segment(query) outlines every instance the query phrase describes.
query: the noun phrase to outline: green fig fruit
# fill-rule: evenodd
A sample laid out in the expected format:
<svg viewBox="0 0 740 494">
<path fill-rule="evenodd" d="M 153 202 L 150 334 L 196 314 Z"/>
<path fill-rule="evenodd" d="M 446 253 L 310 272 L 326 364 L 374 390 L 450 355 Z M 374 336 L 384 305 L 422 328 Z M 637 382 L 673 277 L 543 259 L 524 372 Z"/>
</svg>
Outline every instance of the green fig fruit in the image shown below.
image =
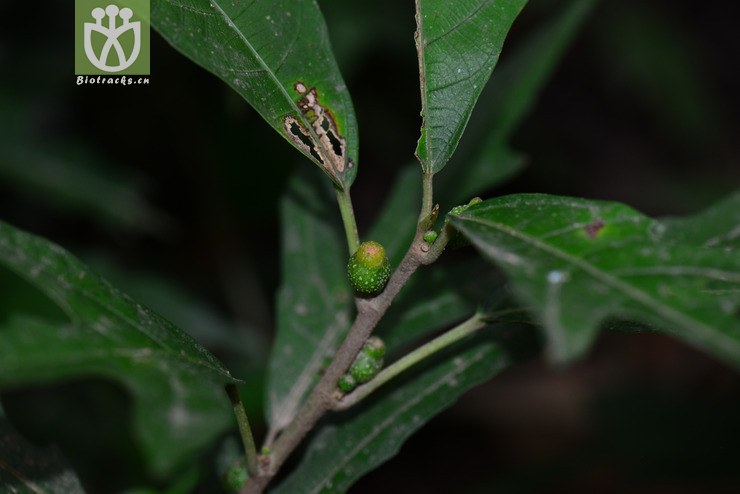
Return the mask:
<svg viewBox="0 0 740 494">
<path fill-rule="evenodd" d="M 432 245 L 438 236 L 437 232 L 433 230 L 428 230 L 430 231 L 425 232 L 423 236 L 423 240 L 428 244 Z"/>
<path fill-rule="evenodd" d="M 235 462 L 229 466 L 223 475 L 222 479 L 222 483 L 225 490 L 230 493 L 238 493 L 246 483 L 249 478 L 249 476 L 244 458 Z"/>
<path fill-rule="evenodd" d="M 383 340 L 376 336 L 371 336 L 366 342 L 364 346 L 362 351 L 374 359 L 379 360 L 383 358 L 385 354 L 386 349 Z"/>
<path fill-rule="evenodd" d="M 383 360 L 374 358 L 364 351 L 361 351 L 356 358 L 350 370 L 351 376 L 360 384 L 368 382 L 376 376 L 382 367 Z"/>
<path fill-rule="evenodd" d="M 377 242 L 371 241 L 362 242 L 357 251 L 350 257 L 347 268 L 350 281 L 353 287 L 359 294 L 366 295 L 376 295 L 382 292 L 390 277 L 391 273 L 390 263 L 386 255 L 384 247 Z"/>
<path fill-rule="evenodd" d="M 350 373 L 346 373 L 339 378 L 338 382 L 338 386 L 340 390 L 344 393 L 348 393 L 355 389 L 357 385 L 357 381 L 355 379 Z"/>
</svg>

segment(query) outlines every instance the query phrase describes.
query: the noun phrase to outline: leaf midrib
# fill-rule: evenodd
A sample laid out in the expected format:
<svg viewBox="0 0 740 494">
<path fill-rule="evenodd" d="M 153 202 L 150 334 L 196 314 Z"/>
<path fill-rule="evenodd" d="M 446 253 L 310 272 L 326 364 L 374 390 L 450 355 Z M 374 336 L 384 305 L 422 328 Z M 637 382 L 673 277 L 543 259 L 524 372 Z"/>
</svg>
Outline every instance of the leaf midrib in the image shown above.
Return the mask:
<svg viewBox="0 0 740 494">
<path fill-rule="evenodd" d="M 267 64 L 241 30 L 237 28 L 236 22 L 229 16 L 221 6 L 218 0 L 210 0 L 210 4 L 217 10 L 225 22 L 228 29 L 235 32 L 263 69 L 278 87 L 281 94 L 289 103 L 293 110 L 293 116 L 297 116 L 304 127 L 310 134 L 315 145 L 323 150 L 324 156 L 329 156 L 329 152 L 322 144 L 312 126 L 297 107 L 293 99 L 287 91 L 285 87 L 272 70 Z M 184 7 L 169 0 L 163 0 L 171 5 L 182 8 Z M 340 176 L 337 180 L 343 188 L 344 186 L 343 181 Z M 309 154 L 308 156 L 311 161 L 316 162 L 314 157 Z M 345 168 L 347 164 L 347 157 L 344 155 Z M 316 163 L 323 168 L 326 164 Z M 292 137 L 288 136 L 289 140 L 293 143 Z M 333 169 L 332 172 L 337 172 Z"/>
<path fill-rule="evenodd" d="M 163 361 L 178 362 L 204 367 L 217 373 L 222 377 L 226 377 L 233 382 L 238 382 L 231 375 L 227 375 L 220 371 L 195 360 L 190 359 L 173 353 L 160 350 L 154 350 L 149 347 L 142 348 L 130 348 L 98 349 L 93 351 L 83 350 L 77 353 L 73 353 L 65 352 L 65 358 L 56 361 L 54 364 L 49 364 L 45 366 L 35 362 L 33 366 L 34 370 L 42 370 L 46 367 L 54 369 L 59 363 L 66 364 L 71 364 L 94 363 L 98 361 L 108 361 L 112 358 L 119 361 L 135 363 L 138 366 L 155 368 L 162 373 L 161 367 L 155 365 Z M 143 357 L 152 359 L 151 366 L 142 361 Z M 143 350 L 148 351 L 145 356 L 140 355 Z M 168 374 L 181 374 L 178 372 L 165 372 Z"/>
<path fill-rule="evenodd" d="M 169 355 L 172 359 L 187 362 L 209 370 L 230 379 L 234 379 L 226 369 L 215 367 L 207 360 L 191 354 L 192 349 L 174 347 L 155 337 L 144 327 L 138 324 L 131 318 L 77 285 L 70 284 L 68 290 L 87 300 L 124 325 L 142 335 L 149 341 L 159 346 L 164 354 Z M 62 309 L 71 320 L 72 325 L 78 327 L 90 327 L 90 322 L 78 316 L 66 299 L 48 288 L 54 286 L 54 276 L 48 271 L 55 267 L 44 263 L 44 268 L 39 273 L 37 278 L 29 278 L 24 271 L 13 263 L 9 263 L 0 258 L 1 263 L 28 283 L 33 286 Z M 172 336 L 176 338 L 175 329 L 168 321 L 149 309 L 139 304 L 115 289 L 106 281 L 85 267 L 80 265 L 80 261 L 69 252 L 63 250 L 62 255 L 65 263 L 72 263 L 67 269 L 77 268 L 88 276 L 94 277 L 94 281 L 107 288 L 115 291 L 117 295 L 128 303 L 133 304 L 133 309 L 146 311 L 148 317 L 159 318 L 159 322 L 165 324 L 168 332 L 173 332 Z M 108 335 L 95 331 L 100 337 L 105 338 L 117 345 L 127 343 L 114 340 Z M 29 241 L 36 247 L 43 247 L 38 241 L 38 237 L 32 236 Z M 21 245 L 13 241 L 9 246 L 13 249 L 22 249 Z M 154 347 L 144 347 L 156 352 Z M 4 224 L 0 221 L 0 229 Z M 46 283 L 38 282 L 46 279 Z"/>
<path fill-rule="evenodd" d="M 424 140 L 424 149 L 427 159 L 427 163 L 422 163 L 422 167 L 425 172 L 429 171 L 433 173 L 433 155 L 429 143 L 429 134 L 427 131 L 429 118 L 428 111 L 428 97 L 427 86 L 426 61 L 426 40 L 424 32 L 424 23 L 421 2 L 423 0 L 415 0 L 415 6 L 417 21 L 417 30 L 418 34 L 417 39 L 417 48 L 419 64 L 420 80 L 420 88 L 422 104 L 422 128 Z"/>
<path fill-rule="evenodd" d="M 722 338 L 724 344 L 731 348 L 735 348 L 735 353 L 740 354 L 740 348 L 737 348 L 737 342 L 720 332 L 715 331 L 710 327 L 676 310 L 651 296 L 650 294 L 619 279 L 580 258 L 575 257 L 532 236 L 504 224 L 489 220 L 485 220 L 469 215 L 453 217 L 454 222 L 466 221 L 492 228 L 526 243 L 540 250 L 576 266 L 608 286 L 621 292 L 629 298 L 657 311 L 662 316 L 685 328 L 689 329 L 693 327 L 702 332 L 702 340 L 707 341 L 714 339 Z M 708 339 L 703 337 L 709 335 Z"/>
</svg>

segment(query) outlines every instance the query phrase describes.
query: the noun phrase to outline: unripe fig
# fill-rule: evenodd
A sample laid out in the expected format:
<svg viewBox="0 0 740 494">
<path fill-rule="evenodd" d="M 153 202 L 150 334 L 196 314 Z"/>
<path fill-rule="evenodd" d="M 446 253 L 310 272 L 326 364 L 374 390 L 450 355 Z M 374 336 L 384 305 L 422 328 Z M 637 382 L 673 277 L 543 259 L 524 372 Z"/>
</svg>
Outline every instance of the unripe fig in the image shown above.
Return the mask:
<svg viewBox="0 0 740 494">
<path fill-rule="evenodd" d="M 423 240 L 428 244 L 432 245 L 438 236 L 437 232 L 433 230 L 428 230 L 430 231 L 425 232 L 423 236 Z"/>
<path fill-rule="evenodd" d="M 382 291 L 390 278 L 391 270 L 390 264 L 383 246 L 377 242 L 371 241 L 362 242 L 357 251 L 350 257 L 347 268 L 350 281 L 354 289 L 359 293 L 365 295 L 377 295 Z"/>
<path fill-rule="evenodd" d="M 362 351 L 374 359 L 379 360 L 383 358 L 386 350 L 384 342 L 379 337 L 375 336 L 371 336 L 366 342 L 364 346 Z"/>
<path fill-rule="evenodd" d="M 356 358 L 350 370 L 351 376 L 360 384 L 366 383 L 375 377 L 382 367 L 383 360 L 374 358 L 363 349 Z"/>
<path fill-rule="evenodd" d="M 355 379 L 350 373 L 346 373 L 339 378 L 338 382 L 338 386 L 340 390 L 344 393 L 348 393 L 355 389 L 357 385 L 357 381 Z"/>
<path fill-rule="evenodd" d="M 222 483 L 225 490 L 230 493 L 234 493 L 239 492 L 246 483 L 249 477 L 245 461 L 242 459 L 236 461 L 228 467 L 222 478 Z"/>
</svg>

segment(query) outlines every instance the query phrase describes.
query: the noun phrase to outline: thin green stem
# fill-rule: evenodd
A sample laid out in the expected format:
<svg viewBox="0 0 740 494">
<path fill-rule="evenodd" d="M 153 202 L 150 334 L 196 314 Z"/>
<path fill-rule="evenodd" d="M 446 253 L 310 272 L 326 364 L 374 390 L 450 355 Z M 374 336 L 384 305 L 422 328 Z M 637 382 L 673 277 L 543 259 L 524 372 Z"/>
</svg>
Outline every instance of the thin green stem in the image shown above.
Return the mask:
<svg viewBox="0 0 740 494">
<path fill-rule="evenodd" d="M 248 471 L 251 477 L 256 478 L 259 473 L 258 460 L 255 443 L 253 437 L 246 412 L 242 402 L 237 388 L 235 384 L 227 384 L 225 388 L 231 402 L 233 411 L 236 418 L 239 430 L 242 440 L 246 458 Z"/>
<path fill-rule="evenodd" d="M 349 189 L 341 190 L 337 188 L 337 198 L 339 207 L 344 225 L 349 253 L 351 255 L 355 253 L 359 247 L 359 236 Z"/>
<path fill-rule="evenodd" d="M 425 174 L 423 203 L 416 235 L 403 259 L 394 272 L 384 290 L 376 297 L 369 299 L 355 299 L 358 310 L 356 318 L 345 339 L 337 350 L 332 361 L 291 422 L 275 439 L 269 458 L 264 458 L 263 472 L 256 478 L 250 478 L 247 484 L 240 492 L 244 494 L 257 494 L 262 492 L 290 455 L 326 412 L 331 411 L 341 396 L 338 391 L 337 382 L 343 373 L 347 371 L 364 344 L 398 293 L 418 267 L 431 262 L 429 254 L 438 257 L 444 247 L 441 243 L 438 251 L 430 252 L 430 247 L 422 238 L 425 231 L 431 224 L 421 229 L 422 222 L 428 221 L 433 223 L 437 213 L 432 207 L 432 174 Z M 337 190 L 337 197 L 345 228 L 350 253 L 353 254 L 359 246 L 359 239 L 349 191 Z M 444 244 L 448 241 L 443 237 Z"/>
<path fill-rule="evenodd" d="M 486 325 L 482 315 L 477 314 L 457 326 L 411 352 L 381 371 L 374 379 L 358 388 L 335 403 L 333 410 L 344 410 L 351 407 L 365 398 L 383 385 L 414 365 L 468 336 Z"/>
<path fill-rule="evenodd" d="M 419 219 L 421 221 L 431 214 L 433 206 L 433 174 L 424 172 L 422 179 L 422 206 Z"/>
</svg>

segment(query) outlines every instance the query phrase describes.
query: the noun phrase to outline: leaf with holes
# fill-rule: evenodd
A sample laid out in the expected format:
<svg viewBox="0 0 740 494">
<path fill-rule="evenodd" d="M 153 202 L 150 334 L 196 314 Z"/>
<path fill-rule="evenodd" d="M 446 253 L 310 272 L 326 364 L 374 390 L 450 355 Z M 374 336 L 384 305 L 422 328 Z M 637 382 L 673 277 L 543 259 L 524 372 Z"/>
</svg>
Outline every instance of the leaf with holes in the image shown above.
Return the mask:
<svg viewBox="0 0 740 494">
<path fill-rule="evenodd" d="M 343 247 L 343 237 L 337 226 L 341 224 L 332 201 L 332 193 L 327 184 L 299 174 L 294 177 L 282 202 L 282 281 L 277 297 L 277 335 L 269 365 L 267 412 L 273 434 L 286 426 L 292 419 L 306 396 L 318 379 L 324 366 L 331 357 L 349 328 L 353 298 L 346 271 L 347 253 Z"/>
<path fill-rule="evenodd" d="M 664 222 L 651 219 L 621 204 L 543 195 L 516 195 L 485 201 L 449 219 L 469 239 L 482 254 L 505 271 L 519 297 L 534 309 L 546 331 L 551 358 L 561 361 L 580 356 L 592 342 L 600 324 L 610 317 L 633 319 L 654 325 L 736 366 L 740 364 L 740 193 L 694 218 Z M 722 216 L 722 228 L 715 227 L 706 219 Z"/>
<path fill-rule="evenodd" d="M 248 2 L 237 0 L 151 0 L 151 18 L 153 27 L 176 49 L 226 82 L 251 104 L 269 124 L 314 162 L 342 189 L 349 188 L 356 174 L 358 146 L 357 126 L 351 99 L 332 53 L 324 20 L 314 0 L 259 0 Z M 262 150 L 254 150 L 255 163 L 261 160 Z"/>
<path fill-rule="evenodd" d="M 455 402 L 458 397 L 474 385 L 488 379 L 509 364 L 509 356 L 499 345 L 491 342 L 489 333 L 457 346 L 457 353 L 446 352 L 411 373 L 405 375 L 380 390 L 377 395 L 369 397 L 358 410 L 345 412 L 332 424 L 324 426 L 310 442 L 301 463 L 275 490 L 275 494 L 343 493 L 359 478 L 398 453 L 402 444 L 430 419 Z M 493 327 L 490 331 L 503 331 L 503 327 Z"/>
<path fill-rule="evenodd" d="M 35 287 L 63 311 L 67 321 L 55 321 L 17 314 L 0 323 L 0 389 L 93 375 L 105 377 L 123 383 L 133 395 L 136 433 L 154 473 L 163 477 L 186 458 L 204 447 L 233 423 L 222 385 L 236 381 L 220 363 L 186 334 L 155 313 L 116 290 L 81 262 L 59 246 L 0 222 L 0 263 Z"/>
<path fill-rule="evenodd" d="M 444 167 L 456 148 L 475 104 L 498 60 L 506 36 L 515 19 L 526 4 L 526 0 L 470 0 L 450 2 L 445 0 L 416 0 L 416 18 L 417 22 L 416 43 L 419 61 L 422 104 L 422 129 L 416 152 L 425 173 L 437 173 Z"/>
</svg>

